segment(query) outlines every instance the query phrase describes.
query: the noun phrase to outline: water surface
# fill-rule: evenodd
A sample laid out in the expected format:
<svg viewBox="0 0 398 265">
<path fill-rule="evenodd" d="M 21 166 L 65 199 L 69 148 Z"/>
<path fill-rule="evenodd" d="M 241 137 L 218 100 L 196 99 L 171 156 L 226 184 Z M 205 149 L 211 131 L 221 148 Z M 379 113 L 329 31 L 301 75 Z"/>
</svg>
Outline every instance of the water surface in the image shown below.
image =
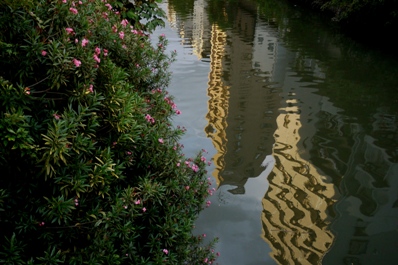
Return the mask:
<svg viewBox="0 0 398 265">
<path fill-rule="evenodd" d="M 172 66 L 173 76 L 170 89 L 182 114 L 174 119 L 175 124 L 189 129 L 183 140 L 187 155 L 193 155 L 202 148 L 208 151 L 207 157 L 214 163 L 208 169 L 217 190 L 211 198 L 212 205 L 200 215 L 195 232 L 206 234 L 208 238 L 220 237 L 216 250 L 221 253 L 217 263 L 243 265 L 268 264 L 395 264 L 398 259 L 398 140 L 397 130 L 398 120 L 398 62 L 385 51 L 370 50 L 340 34 L 321 18 L 297 6 L 291 6 L 280 1 L 265 0 L 260 3 L 248 0 L 232 1 L 208 0 L 184 1 L 171 0 L 162 4 L 168 15 L 167 28 L 157 30 L 155 34 L 165 33 L 169 40 L 169 50 L 177 50 L 177 60 Z"/>
</svg>

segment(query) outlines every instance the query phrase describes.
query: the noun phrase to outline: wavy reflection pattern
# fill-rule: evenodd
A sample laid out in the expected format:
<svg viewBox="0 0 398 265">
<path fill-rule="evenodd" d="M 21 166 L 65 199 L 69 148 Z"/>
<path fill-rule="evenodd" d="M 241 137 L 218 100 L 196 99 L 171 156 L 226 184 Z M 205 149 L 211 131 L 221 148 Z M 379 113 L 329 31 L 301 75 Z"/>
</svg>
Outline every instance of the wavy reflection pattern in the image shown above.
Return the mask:
<svg viewBox="0 0 398 265">
<path fill-rule="evenodd" d="M 213 24 L 211 32 L 211 44 L 210 65 L 210 69 L 208 87 L 208 94 L 209 98 L 208 103 L 208 114 L 205 116 L 208 121 L 208 125 L 205 129 L 207 136 L 211 138 L 215 147 L 218 152 L 213 157 L 216 168 L 213 173 L 213 175 L 216 179 L 218 186 L 222 181 L 219 172 L 225 168 L 225 164 L 224 157 L 226 153 L 226 149 L 227 139 L 226 132 L 229 100 L 229 87 L 225 85 L 221 77 L 223 68 L 222 65 L 222 59 L 225 54 L 225 45 L 227 36 L 226 33 L 219 29 L 217 25 Z"/>
<path fill-rule="evenodd" d="M 398 178 L 398 164 L 392 161 L 385 149 L 378 144 L 384 139 L 373 136 L 396 135 L 396 121 L 382 111 L 373 115 L 372 130 L 368 134 L 361 125 L 349 120 L 345 122 L 341 128 L 341 134 L 337 134 L 338 129 L 333 121 L 337 120 L 333 115 L 324 115 L 324 125 L 319 127 L 319 131 L 324 135 L 329 135 L 329 139 L 322 138 L 319 134 L 316 148 L 323 151 L 323 159 L 333 160 L 337 168 L 344 176 L 339 184 L 342 194 L 335 206 L 337 217 L 332 224 L 332 231 L 337 235 L 333 246 L 328 252 L 323 260 L 323 264 L 360 264 L 364 265 L 381 264 L 395 264 L 397 260 L 398 236 L 397 224 L 398 216 Z M 341 163 L 343 146 L 336 145 L 337 142 L 344 143 L 349 143 L 349 156 Z"/>
<path fill-rule="evenodd" d="M 271 256 L 280 264 L 320 264 L 324 255 L 331 245 L 334 238 L 333 234 L 329 231 L 328 210 L 333 204 L 334 189 L 333 184 L 325 183 L 315 167 L 300 157 L 297 146 L 300 139 L 298 132 L 301 126 L 299 114 L 286 111 L 277 117 L 278 128 L 275 133 L 276 142 L 273 152 L 275 160 L 275 166 L 268 178 L 269 182 L 269 188 L 263 200 L 263 206 L 264 210 L 262 215 L 264 238 L 270 245 L 273 250 Z"/>
<path fill-rule="evenodd" d="M 206 133 L 212 140 L 217 152 L 213 158 L 216 167 L 213 173 L 218 185 L 225 183 L 234 185 L 232 176 L 224 173 L 231 172 L 233 156 L 227 153 L 227 143 L 233 151 L 234 135 L 233 131 L 238 111 L 234 99 L 243 97 L 241 92 L 247 93 L 247 89 L 235 89 L 240 77 L 230 70 L 236 69 L 253 57 L 253 72 L 247 67 L 245 74 L 262 78 L 270 95 L 262 103 L 269 122 L 264 122 L 274 134 L 275 143 L 272 154 L 275 160 L 275 166 L 268 177 L 269 188 L 262 201 L 263 205 L 262 219 L 264 240 L 268 242 L 272 249 L 271 255 L 278 264 L 370 264 L 395 264 L 398 233 L 397 227 L 398 213 L 398 167 L 396 156 L 398 118 L 390 113 L 387 108 L 381 108 L 376 114 L 364 109 L 366 120 L 374 120 L 370 130 L 368 124 L 361 124 L 352 113 L 346 117 L 327 100 L 333 93 L 327 90 L 320 90 L 316 93 L 309 88 L 317 88 L 322 83 L 335 82 L 336 94 L 339 87 L 351 87 L 351 81 L 332 80 L 339 75 L 329 70 L 329 80 L 325 80 L 328 75 L 322 71 L 327 69 L 299 50 L 283 49 L 274 35 L 270 23 L 253 20 L 248 13 L 235 9 L 229 10 L 236 12 L 229 16 L 237 21 L 233 31 L 225 32 L 214 23 L 211 27 L 210 70 L 208 86 L 208 108 Z M 206 26 L 200 24 L 209 23 L 205 8 L 207 1 L 197 0 L 193 6 L 194 14 L 188 19 L 179 22 L 173 10 L 169 15 L 169 20 L 177 24 L 183 44 L 192 43 L 193 52 L 201 60 L 209 43 L 203 41 L 207 36 Z M 253 55 L 246 49 L 239 49 L 237 44 L 241 39 L 250 40 L 254 34 Z M 285 19 L 278 32 L 283 36 L 296 32 Z M 328 52 L 337 58 L 341 56 L 340 48 L 330 44 L 326 47 Z M 244 52 L 249 53 L 240 61 L 227 60 L 235 50 L 234 59 Z M 254 130 L 261 137 L 269 131 Z M 248 132 L 248 115 L 246 115 L 244 129 Z M 240 151 L 239 156 L 248 159 L 249 155 Z M 290 97 L 285 102 L 281 102 L 281 95 Z M 287 91 L 293 87 L 299 95 Z M 279 108 L 281 103 L 292 107 Z M 233 78 L 229 78 L 225 73 L 232 73 Z M 252 88 L 254 83 L 247 83 L 247 87 Z M 275 117 L 277 129 L 272 126 Z M 257 92 L 256 97 L 262 99 Z"/>
</svg>

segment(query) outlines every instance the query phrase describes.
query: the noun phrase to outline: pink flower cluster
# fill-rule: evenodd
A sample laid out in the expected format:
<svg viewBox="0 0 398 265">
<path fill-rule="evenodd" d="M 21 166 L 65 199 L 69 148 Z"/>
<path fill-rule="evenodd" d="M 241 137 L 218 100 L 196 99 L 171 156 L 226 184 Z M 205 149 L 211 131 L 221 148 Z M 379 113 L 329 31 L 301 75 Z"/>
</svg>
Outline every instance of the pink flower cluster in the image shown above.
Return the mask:
<svg viewBox="0 0 398 265">
<path fill-rule="evenodd" d="M 81 61 L 76 59 L 75 57 L 72 61 L 75 66 L 76 67 L 80 67 L 81 65 Z"/>
<path fill-rule="evenodd" d="M 119 38 L 123 40 L 125 35 L 123 31 L 119 32 Z"/>
<path fill-rule="evenodd" d="M 84 38 L 83 39 L 81 44 L 83 48 L 84 47 L 89 43 L 89 40 L 88 40 Z"/>
<path fill-rule="evenodd" d="M 71 7 L 70 9 L 69 7 L 70 12 L 72 12 L 74 14 L 78 14 L 78 10 L 75 8 Z"/>
<path fill-rule="evenodd" d="M 177 106 L 176 105 L 169 97 L 165 97 L 164 99 L 167 103 L 168 104 L 170 105 L 172 109 L 176 109 Z"/>
<path fill-rule="evenodd" d="M 155 123 L 155 119 L 152 117 L 150 116 L 152 115 L 146 114 L 145 118 L 149 123 L 154 124 Z"/>
<path fill-rule="evenodd" d="M 211 197 L 215 191 L 215 188 L 211 188 L 213 189 L 209 189 L 208 192 Z"/>
<path fill-rule="evenodd" d="M 199 168 L 196 164 L 193 164 L 192 167 L 191 167 L 194 172 L 198 172 Z"/>
<path fill-rule="evenodd" d="M 109 9 L 107 10 L 112 10 L 112 6 L 108 3 L 104 5 Z"/>
<path fill-rule="evenodd" d="M 100 63 L 100 59 L 97 54 L 95 54 L 94 53 L 93 58 L 97 63 Z"/>
<path fill-rule="evenodd" d="M 170 105 L 172 109 L 174 109 L 176 114 L 179 115 L 181 114 L 181 111 L 177 109 L 177 105 L 168 97 L 165 97 L 164 100 Z"/>
<path fill-rule="evenodd" d="M 128 23 L 128 20 L 124 19 L 121 21 L 121 25 L 124 27 L 126 27 Z"/>
<path fill-rule="evenodd" d="M 71 28 L 65 28 L 65 29 L 67 33 L 67 34 L 72 35 L 74 35 L 74 30 Z"/>
<path fill-rule="evenodd" d="M 101 51 L 102 50 L 98 47 L 95 48 L 95 54 L 94 52 L 93 59 L 98 63 L 100 63 L 101 60 L 100 59 L 98 56 L 100 55 Z"/>
</svg>

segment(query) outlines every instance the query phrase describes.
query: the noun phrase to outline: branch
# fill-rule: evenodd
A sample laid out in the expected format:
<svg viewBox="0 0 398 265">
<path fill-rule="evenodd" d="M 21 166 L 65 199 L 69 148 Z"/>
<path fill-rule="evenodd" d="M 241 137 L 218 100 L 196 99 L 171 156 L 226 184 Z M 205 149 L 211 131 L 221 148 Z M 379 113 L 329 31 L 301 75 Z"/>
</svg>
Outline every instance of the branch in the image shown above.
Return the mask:
<svg viewBox="0 0 398 265">
<path fill-rule="evenodd" d="M 32 87 L 48 79 L 49 77 L 48 75 L 47 77 L 43 79 L 32 85 L 26 87 Z"/>
<path fill-rule="evenodd" d="M 76 228 L 80 227 L 84 225 L 97 222 L 99 220 L 94 220 L 96 221 L 91 221 L 83 223 L 77 223 L 74 225 L 69 226 L 55 227 L 44 227 L 47 229 L 61 229 Z"/>
</svg>

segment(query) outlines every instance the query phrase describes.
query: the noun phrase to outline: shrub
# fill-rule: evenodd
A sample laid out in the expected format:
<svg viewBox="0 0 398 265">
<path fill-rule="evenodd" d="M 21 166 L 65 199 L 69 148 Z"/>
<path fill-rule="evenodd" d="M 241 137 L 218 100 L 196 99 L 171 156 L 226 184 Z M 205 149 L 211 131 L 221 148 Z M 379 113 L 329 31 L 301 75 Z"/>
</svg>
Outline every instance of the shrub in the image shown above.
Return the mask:
<svg viewBox="0 0 398 265">
<path fill-rule="evenodd" d="M 199 238 L 192 235 L 193 225 L 207 195 L 208 184 L 206 180 L 205 162 L 200 153 L 193 159 L 185 158 L 178 142 L 184 130 L 172 126 L 171 119 L 178 111 L 166 89 L 169 79 L 168 67 L 174 56 L 165 54 L 166 38 L 160 35 L 157 45 L 151 44 L 148 33 L 134 27 L 112 6 L 117 1 L 84 0 L 80 1 L 60 0 L 31 0 L 15 1 L 7 0 L 0 3 L 0 215 L 1 237 L 0 262 L 8 264 L 197 264 L 215 259 L 210 249 L 213 242 L 204 246 Z"/>
</svg>

